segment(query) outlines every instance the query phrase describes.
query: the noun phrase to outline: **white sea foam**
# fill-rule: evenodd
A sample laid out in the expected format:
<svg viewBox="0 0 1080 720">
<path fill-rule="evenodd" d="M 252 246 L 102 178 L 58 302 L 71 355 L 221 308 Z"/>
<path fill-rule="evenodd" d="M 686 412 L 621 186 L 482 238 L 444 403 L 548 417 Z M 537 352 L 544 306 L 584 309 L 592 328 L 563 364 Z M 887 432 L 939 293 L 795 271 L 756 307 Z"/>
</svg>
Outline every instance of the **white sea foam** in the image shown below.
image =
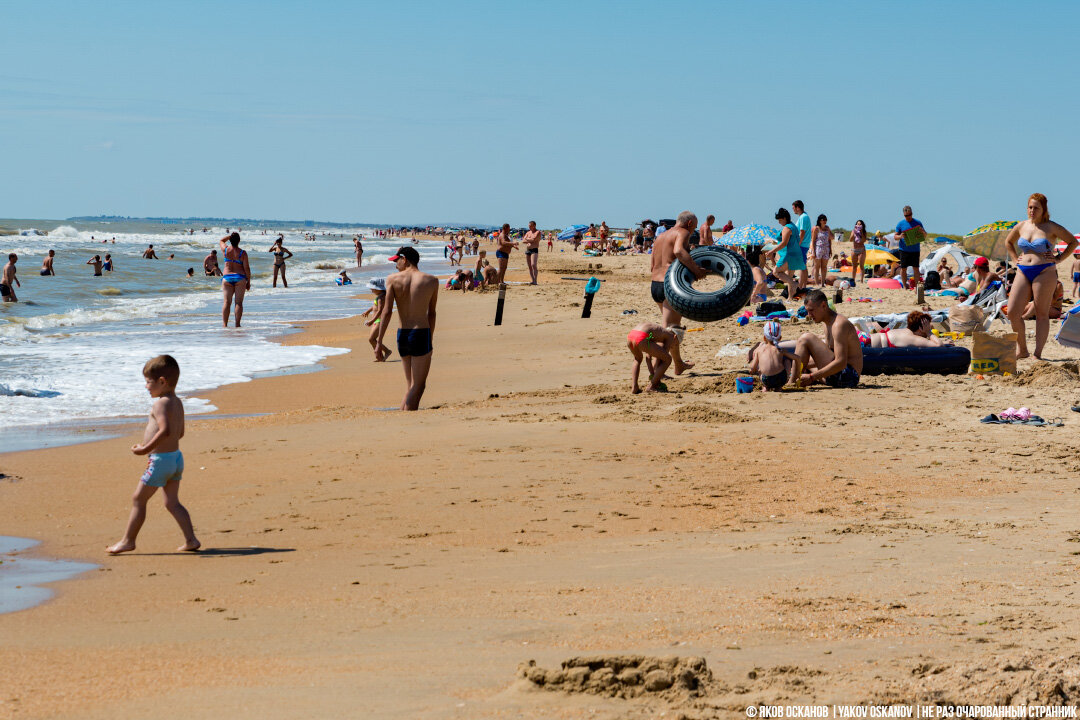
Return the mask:
<svg viewBox="0 0 1080 720">
<path fill-rule="evenodd" d="M 226 230 L 189 235 L 182 231 L 136 232 L 121 222 L 102 230 L 88 231 L 69 224 L 52 230 L 47 238 L 20 237 L 20 254 L 21 302 L 16 305 L 0 306 L 0 451 L 4 450 L 3 430 L 69 421 L 142 415 L 150 404 L 140 374 L 146 359 L 161 353 L 174 354 L 181 366 L 180 391 L 191 414 L 215 409 L 199 393 L 225 384 L 248 381 L 252 376 L 315 364 L 344 349 L 313 346 L 281 345 L 270 339 L 298 321 L 351 316 L 364 310 L 370 303 L 352 299 L 372 275 L 387 275 L 395 269 L 385 260 L 406 240 L 365 237 L 364 267 L 357 270 L 350 237 L 361 228 L 306 240 L 301 229 L 285 232 L 285 245 L 296 255 L 287 265 L 290 288 L 271 288 L 272 258 L 267 251 L 278 233 L 245 232 L 242 246 L 249 252 L 252 271 L 252 290 L 245 303 L 244 328 L 223 330 L 220 325 L 220 279 L 201 277 L 202 260 Z M 111 253 L 117 270 L 97 279 L 85 263 L 93 254 Z M 33 264 L 53 245 L 57 251 L 57 277 L 39 277 Z M 441 245 L 418 245 L 424 268 L 439 273 L 443 264 Z M 333 284 L 337 272 L 316 267 L 329 264 L 346 268 L 356 284 L 346 289 Z M 151 243 L 163 258 L 175 253 L 176 262 L 142 260 L 141 253 Z M 193 278 L 184 277 L 187 266 L 199 270 Z"/>
</svg>

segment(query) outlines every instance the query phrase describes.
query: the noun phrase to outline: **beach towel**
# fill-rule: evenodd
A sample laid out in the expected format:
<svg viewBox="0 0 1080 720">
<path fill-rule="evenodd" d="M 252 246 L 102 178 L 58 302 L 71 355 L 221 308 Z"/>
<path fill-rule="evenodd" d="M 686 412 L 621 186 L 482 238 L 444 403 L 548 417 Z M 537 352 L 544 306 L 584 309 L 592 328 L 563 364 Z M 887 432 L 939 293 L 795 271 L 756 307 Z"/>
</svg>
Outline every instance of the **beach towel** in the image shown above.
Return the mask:
<svg viewBox="0 0 1080 720">
<path fill-rule="evenodd" d="M 1028 419 L 1010 418 L 1007 419 L 995 414 L 991 414 L 979 420 L 983 424 L 1012 424 L 1036 426 L 1062 427 L 1064 424 L 1062 418 L 1054 418 L 1050 422 L 1037 415 L 1031 415 Z"/>
</svg>

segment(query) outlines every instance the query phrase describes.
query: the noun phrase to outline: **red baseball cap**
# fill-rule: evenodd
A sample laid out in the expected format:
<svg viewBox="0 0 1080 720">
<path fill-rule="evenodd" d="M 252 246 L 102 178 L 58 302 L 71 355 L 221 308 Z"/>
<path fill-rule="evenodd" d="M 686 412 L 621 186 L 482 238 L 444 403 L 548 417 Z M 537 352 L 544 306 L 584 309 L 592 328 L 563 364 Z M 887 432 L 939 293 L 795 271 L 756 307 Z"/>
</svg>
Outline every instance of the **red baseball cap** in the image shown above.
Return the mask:
<svg viewBox="0 0 1080 720">
<path fill-rule="evenodd" d="M 975 259 L 974 263 L 973 263 L 975 267 L 989 267 L 989 260 L 985 257 L 980 256 Z"/>
</svg>

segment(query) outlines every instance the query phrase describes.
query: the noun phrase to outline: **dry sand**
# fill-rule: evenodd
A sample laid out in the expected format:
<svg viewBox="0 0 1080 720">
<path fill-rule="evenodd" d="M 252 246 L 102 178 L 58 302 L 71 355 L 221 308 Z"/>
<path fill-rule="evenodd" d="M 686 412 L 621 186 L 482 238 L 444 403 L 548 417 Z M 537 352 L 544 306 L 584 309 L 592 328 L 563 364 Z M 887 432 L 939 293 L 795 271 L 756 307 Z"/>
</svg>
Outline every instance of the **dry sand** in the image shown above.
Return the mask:
<svg viewBox="0 0 1080 720">
<path fill-rule="evenodd" d="M 72 447 L 0 456 L 3 532 L 42 540 L 36 554 L 97 562 L 100 569 L 55 586 L 56 598 L 29 611 L 0 615 L 0 718 L 567 718 L 736 717 L 748 703 L 1070 701 L 1080 698 L 1073 632 L 1080 565 L 1079 460 L 1070 406 L 1080 399 L 1076 355 L 1050 342 L 1047 365 L 1021 360 L 1021 376 L 980 381 L 971 376 L 866 378 L 862 389 L 735 395 L 732 380 L 760 329 L 726 320 L 687 334 L 683 355 L 700 363 L 665 394 L 630 396 L 625 333 L 637 321 L 658 315 L 648 296 L 645 257 L 604 258 L 592 319 L 580 320 L 583 283 L 559 277 L 587 277 L 589 259 L 541 252 L 542 285 L 510 287 L 504 326 L 494 327 L 495 294 L 441 292 L 434 367 L 420 413 L 393 412 L 404 390 L 400 363 L 373 364 L 360 319 L 318 323 L 284 341 L 350 347 L 322 373 L 276 377 L 224 388 L 211 395 L 223 413 L 270 413 L 252 418 L 193 420 L 183 441 L 187 470 L 182 493 L 205 549 L 198 555 L 172 553 L 182 538 L 156 500 L 134 554 L 107 558 L 103 548 L 119 537 L 143 462 L 128 452 L 134 436 Z M 1012 405 L 1067 421 L 1064 429 L 979 425 L 979 417 Z M 860 290 L 887 303 L 843 305 L 849 315 L 913 309 L 912 292 Z M 523 254 L 513 254 L 510 281 L 525 278 Z M 737 344 L 738 356 L 713 358 L 719 348 Z M 785 336 L 814 327 L 785 325 Z"/>
</svg>

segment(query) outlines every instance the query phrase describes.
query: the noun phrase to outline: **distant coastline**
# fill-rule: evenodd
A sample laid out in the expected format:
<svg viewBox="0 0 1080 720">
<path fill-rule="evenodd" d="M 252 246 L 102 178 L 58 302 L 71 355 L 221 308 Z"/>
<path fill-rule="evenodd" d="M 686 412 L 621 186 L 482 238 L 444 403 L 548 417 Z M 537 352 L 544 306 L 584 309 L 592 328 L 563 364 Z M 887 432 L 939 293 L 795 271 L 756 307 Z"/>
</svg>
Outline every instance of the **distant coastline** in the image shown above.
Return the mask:
<svg viewBox="0 0 1080 720">
<path fill-rule="evenodd" d="M 418 224 L 355 222 L 336 222 L 317 220 L 276 220 L 248 218 L 196 217 L 145 217 L 99 215 L 95 216 L 77 216 L 65 218 L 65 222 L 131 222 L 166 225 L 179 225 L 256 226 L 260 228 L 280 227 L 335 228 L 349 228 L 364 227 L 388 229 L 393 228 L 416 228 L 439 227 L 495 229 L 497 225 L 490 225 L 470 223 L 430 223 Z"/>
</svg>

